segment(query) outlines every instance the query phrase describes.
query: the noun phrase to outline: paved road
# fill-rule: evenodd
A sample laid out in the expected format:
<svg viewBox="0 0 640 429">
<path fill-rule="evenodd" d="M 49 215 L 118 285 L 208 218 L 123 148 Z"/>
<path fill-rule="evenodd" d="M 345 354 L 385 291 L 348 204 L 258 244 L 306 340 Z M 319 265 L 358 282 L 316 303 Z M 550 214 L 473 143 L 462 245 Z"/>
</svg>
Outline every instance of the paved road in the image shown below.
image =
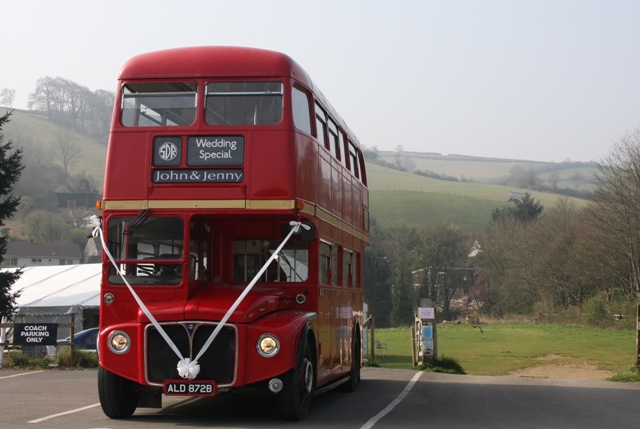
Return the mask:
<svg viewBox="0 0 640 429">
<path fill-rule="evenodd" d="M 405 429 L 430 427 L 445 428 L 580 428 L 592 427 L 633 428 L 640 426 L 640 384 L 588 381 L 532 379 L 528 378 L 461 376 L 375 368 L 365 368 L 362 373 L 363 381 L 355 393 L 330 392 L 313 398 L 311 413 L 304 422 L 285 422 L 280 419 L 273 399 L 232 395 L 213 398 L 164 398 L 163 409 L 139 409 L 132 418 L 125 420 L 111 420 L 105 417 L 98 403 L 96 371 L 0 371 L 0 428 L 62 428 L 66 429 L 109 428 L 193 428 L 210 427 L 233 428 L 274 428 L 278 427 L 379 429 L 400 427 Z"/>
</svg>

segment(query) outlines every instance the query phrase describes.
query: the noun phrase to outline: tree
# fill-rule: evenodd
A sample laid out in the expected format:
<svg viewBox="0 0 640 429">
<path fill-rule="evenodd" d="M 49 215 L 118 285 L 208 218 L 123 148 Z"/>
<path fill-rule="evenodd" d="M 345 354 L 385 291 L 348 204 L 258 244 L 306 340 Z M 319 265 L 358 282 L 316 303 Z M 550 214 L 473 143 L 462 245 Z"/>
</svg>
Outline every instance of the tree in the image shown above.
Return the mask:
<svg viewBox="0 0 640 429">
<path fill-rule="evenodd" d="M 16 211 L 20 202 L 20 197 L 17 198 L 12 195 L 13 186 L 18 180 L 24 167 L 22 163 L 22 150 L 18 149 L 12 152 L 13 148 L 11 140 L 4 144 L 3 143 L 2 133 L 0 136 L 0 228 L 5 225 L 4 221 L 12 216 Z M 0 317 L 9 317 L 15 312 L 16 306 L 16 300 L 19 296 L 19 293 L 11 293 L 11 286 L 16 282 L 22 273 L 21 269 L 14 271 L 6 271 L 0 272 Z M 8 234 L 0 235 L 0 265 L 4 260 L 4 255 L 7 249 Z M 11 113 L 7 112 L 6 114 L 0 117 L 0 131 L 9 120 Z"/>
<path fill-rule="evenodd" d="M 617 267 L 617 277 L 626 293 L 636 295 L 640 293 L 640 128 L 636 128 L 622 137 L 614 146 L 612 150 L 600 163 L 599 170 L 595 177 L 594 201 L 588 212 L 590 225 L 594 230 L 606 232 L 606 239 L 601 241 L 600 245 L 606 247 L 609 254 L 616 257 L 620 261 L 611 265 Z"/>
<path fill-rule="evenodd" d="M 375 317 L 375 324 L 379 327 L 390 327 L 390 316 L 392 307 L 391 290 L 391 286 L 393 282 L 393 273 L 385 244 L 387 237 L 382 228 L 378 227 L 377 222 L 372 218 L 370 223 L 371 231 L 371 242 L 364 255 L 364 289 L 365 301 L 368 306 L 368 312 Z"/>
<path fill-rule="evenodd" d="M 504 221 L 508 218 L 512 218 L 515 220 L 522 222 L 532 222 L 537 220 L 544 210 L 544 206 L 538 201 L 535 200 L 528 191 L 523 197 L 515 201 L 515 207 L 508 207 L 501 209 L 495 209 L 492 214 L 492 222 Z"/>
<path fill-rule="evenodd" d="M 426 271 L 421 292 L 421 298 L 430 298 L 438 306 L 442 308 L 442 317 L 448 320 L 452 318 L 450 306 L 452 300 L 460 288 L 467 286 L 465 280 L 467 273 L 466 267 L 472 240 L 470 233 L 463 228 L 452 224 L 435 224 L 420 232 L 421 240 L 419 248 L 420 262 Z"/>
<path fill-rule="evenodd" d="M 571 180 L 574 182 L 575 182 L 576 187 L 576 191 L 578 191 L 580 186 L 584 179 L 584 175 L 579 171 L 575 171 L 571 176 Z"/>
<path fill-rule="evenodd" d="M 55 136 L 56 140 L 52 150 L 54 157 L 61 162 L 66 173 L 68 174 L 68 168 L 76 163 L 81 154 L 81 150 L 78 144 L 75 135 L 69 131 L 61 128 L 56 132 Z"/>
<path fill-rule="evenodd" d="M 3 88 L 0 92 L 0 102 L 4 104 L 9 106 L 11 108 L 13 107 L 12 104 L 16 96 L 16 91 L 12 89 L 7 88 Z"/>
<path fill-rule="evenodd" d="M 554 167 L 554 169 L 549 173 L 548 178 L 549 184 L 553 191 L 557 190 L 558 181 L 559 182 L 561 178 L 558 169 Z"/>
</svg>

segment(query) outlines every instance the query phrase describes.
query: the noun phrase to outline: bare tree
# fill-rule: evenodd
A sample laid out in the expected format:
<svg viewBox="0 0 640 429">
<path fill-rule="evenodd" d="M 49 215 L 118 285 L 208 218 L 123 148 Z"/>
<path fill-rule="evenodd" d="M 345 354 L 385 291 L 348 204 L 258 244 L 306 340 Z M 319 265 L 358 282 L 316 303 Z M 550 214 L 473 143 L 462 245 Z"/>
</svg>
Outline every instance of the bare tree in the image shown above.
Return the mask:
<svg viewBox="0 0 640 429">
<path fill-rule="evenodd" d="M 13 107 L 12 104 L 15 99 L 16 95 L 16 91 L 12 89 L 7 88 L 3 88 L 0 92 L 0 102 L 4 104 L 9 106 L 11 108 Z"/>
<path fill-rule="evenodd" d="M 558 183 L 560 180 L 560 174 L 556 167 L 549 173 L 548 177 L 548 181 L 551 187 L 554 192 L 557 188 Z"/>
<path fill-rule="evenodd" d="M 571 176 L 571 180 L 575 183 L 576 189 L 576 191 L 578 191 L 580 186 L 582 183 L 584 179 L 584 175 L 579 171 L 575 171 Z"/>
<path fill-rule="evenodd" d="M 52 151 L 54 158 L 61 162 L 66 173 L 68 174 L 68 168 L 76 164 L 80 157 L 81 153 L 80 145 L 78 145 L 76 136 L 68 130 L 60 128 L 56 133 L 54 145 Z"/>
<path fill-rule="evenodd" d="M 451 317 L 450 306 L 452 299 L 460 287 L 465 286 L 464 278 L 467 273 L 465 269 L 467 264 L 469 250 L 473 241 L 469 232 L 464 228 L 451 224 L 441 224 L 428 227 L 421 232 L 421 241 L 418 251 L 422 265 L 427 271 L 421 293 L 421 298 L 431 298 L 437 305 L 441 305 L 443 317 L 447 319 Z"/>
<path fill-rule="evenodd" d="M 595 229 L 605 231 L 608 238 L 599 244 L 607 247 L 610 253 L 622 259 L 621 266 L 627 268 L 623 271 L 618 273 L 619 280 L 624 284 L 626 289 L 635 294 L 640 294 L 640 127 L 626 134 L 615 144 L 611 152 L 600 163 L 599 171 L 595 176 L 594 202 L 589 211 L 591 226 Z"/>
</svg>

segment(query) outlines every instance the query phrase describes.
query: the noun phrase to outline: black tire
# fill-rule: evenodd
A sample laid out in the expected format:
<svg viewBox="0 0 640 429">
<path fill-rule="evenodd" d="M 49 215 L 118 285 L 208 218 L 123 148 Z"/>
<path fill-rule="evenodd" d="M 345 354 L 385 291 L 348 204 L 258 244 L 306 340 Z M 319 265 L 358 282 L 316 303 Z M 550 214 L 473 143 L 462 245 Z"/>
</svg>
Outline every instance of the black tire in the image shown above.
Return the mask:
<svg viewBox="0 0 640 429">
<path fill-rule="evenodd" d="M 112 373 L 100 366 L 98 370 L 98 389 L 99 397 L 102 409 L 105 415 L 115 419 L 131 417 L 137 408 L 139 397 L 139 393 L 135 392 L 133 388 L 135 383 Z"/>
<path fill-rule="evenodd" d="M 303 420 L 308 412 L 311 400 L 315 390 L 314 361 L 310 346 L 305 337 L 300 341 L 305 341 L 303 358 L 298 361 L 295 368 L 286 373 L 283 377 L 283 389 L 277 396 L 279 406 L 284 418 L 288 420 L 297 421 Z"/>
<path fill-rule="evenodd" d="M 347 392 L 353 392 L 356 390 L 357 386 L 360 381 L 361 359 L 361 348 L 359 334 L 356 334 L 352 354 L 352 367 L 350 373 L 350 377 L 349 381 L 345 382 L 340 386 L 340 390 Z"/>
</svg>

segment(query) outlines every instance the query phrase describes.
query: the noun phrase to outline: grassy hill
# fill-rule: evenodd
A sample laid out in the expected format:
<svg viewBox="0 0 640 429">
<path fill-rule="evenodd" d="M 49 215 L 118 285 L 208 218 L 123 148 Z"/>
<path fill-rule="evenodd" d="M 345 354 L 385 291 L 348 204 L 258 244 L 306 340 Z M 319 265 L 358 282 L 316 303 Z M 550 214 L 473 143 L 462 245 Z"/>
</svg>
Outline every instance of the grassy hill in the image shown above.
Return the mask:
<svg viewBox="0 0 640 429">
<path fill-rule="evenodd" d="M 385 224 L 397 222 L 409 225 L 418 225 L 448 221 L 465 226 L 478 233 L 485 228 L 491 217 L 491 212 L 496 208 L 504 207 L 509 204 L 508 200 L 510 191 L 524 192 L 525 190 L 513 187 L 480 183 L 460 182 L 439 180 L 420 176 L 372 164 L 367 164 L 367 176 L 370 193 L 370 215 L 380 223 Z M 550 207 L 561 197 L 555 194 L 531 191 L 532 196 L 546 207 Z M 579 205 L 585 204 L 586 200 L 572 199 Z"/>
<path fill-rule="evenodd" d="M 534 170 L 542 180 L 547 180 L 551 171 L 556 170 L 559 174 L 558 187 L 564 188 L 585 190 L 591 188 L 590 179 L 597 167 L 595 163 L 572 162 L 568 161 L 559 163 L 475 157 L 460 155 L 445 155 L 433 153 L 405 152 L 403 156 L 413 162 L 417 170 L 428 171 L 460 179 L 464 178 L 473 181 L 487 183 L 500 183 L 517 171 L 525 171 Z M 392 163 L 396 160 L 397 154 L 391 151 L 378 151 L 379 159 Z M 578 172 L 583 176 L 582 182 L 577 184 L 573 176 Z"/>
<path fill-rule="evenodd" d="M 37 151 L 49 161 L 62 166 L 61 162 L 50 155 L 56 143 L 56 133 L 60 130 L 59 126 L 47 120 L 46 116 L 33 113 L 14 110 L 10 122 L 1 130 L 6 140 L 12 140 L 15 147 L 25 147 L 25 160 L 30 153 Z M 83 171 L 94 178 L 98 186 L 98 190 L 102 188 L 106 155 L 106 146 L 91 138 L 75 132 L 69 131 L 75 140 L 74 141 L 80 149 L 80 153 L 77 162 L 69 167 L 69 173 L 73 175 Z M 4 110 L 0 109 L 0 113 L 4 114 Z"/>
</svg>

